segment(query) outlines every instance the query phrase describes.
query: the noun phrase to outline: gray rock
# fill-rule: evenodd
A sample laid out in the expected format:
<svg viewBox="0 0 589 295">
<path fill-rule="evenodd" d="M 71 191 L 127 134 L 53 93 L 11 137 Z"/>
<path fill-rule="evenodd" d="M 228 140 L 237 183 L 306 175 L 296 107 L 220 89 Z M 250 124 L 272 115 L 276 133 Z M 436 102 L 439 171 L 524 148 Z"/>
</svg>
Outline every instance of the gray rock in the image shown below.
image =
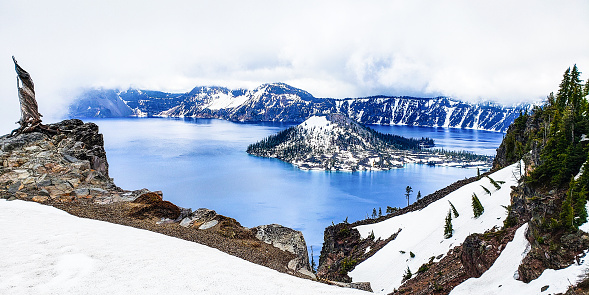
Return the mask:
<svg viewBox="0 0 589 295">
<path fill-rule="evenodd" d="M 64 159 L 69 162 L 72 163 L 78 162 L 79 160 L 75 157 L 67 154 L 63 154 Z"/>
<path fill-rule="evenodd" d="M 16 182 L 11 185 L 10 186 L 8 190 L 9 193 L 14 193 L 18 191 L 21 185 L 21 183 L 22 182 L 18 181 Z"/>
<path fill-rule="evenodd" d="M 180 226 L 187 227 L 189 227 L 192 223 L 193 222 L 192 218 L 188 217 L 186 217 L 180 222 Z"/>
<path fill-rule="evenodd" d="M 199 227 L 200 230 L 203 230 L 208 229 L 212 227 L 213 227 L 218 224 L 218 221 L 216 220 L 212 220 L 207 222 L 206 222 Z"/>
<path fill-rule="evenodd" d="M 252 228 L 252 232 L 254 232 L 256 238 L 264 242 L 280 249 L 292 253 L 298 257 L 289 262 L 289 268 L 309 276 L 314 276 L 311 271 L 306 243 L 301 232 L 276 224 L 272 224 L 270 225 L 264 225 Z"/>
<path fill-rule="evenodd" d="M 75 195 L 78 196 L 85 196 L 90 195 L 90 190 L 87 188 L 79 188 L 75 190 L 74 191 Z"/>
<path fill-rule="evenodd" d="M 212 210 L 204 208 L 200 208 L 198 209 L 192 213 L 192 220 L 194 221 L 203 222 L 207 222 L 212 220 L 218 214 L 213 210 Z"/>
</svg>

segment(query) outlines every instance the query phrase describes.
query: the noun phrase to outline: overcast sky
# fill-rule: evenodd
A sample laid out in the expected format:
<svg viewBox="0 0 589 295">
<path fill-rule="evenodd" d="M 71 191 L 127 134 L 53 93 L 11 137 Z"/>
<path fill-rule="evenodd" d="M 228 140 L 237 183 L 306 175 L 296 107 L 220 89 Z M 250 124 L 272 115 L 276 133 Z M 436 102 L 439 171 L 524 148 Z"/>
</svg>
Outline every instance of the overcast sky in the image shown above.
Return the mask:
<svg viewBox="0 0 589 295">
<path fill-rule="evenodd" d="M 80 87 L 132 87 L 168 91 L 185 92 L 199 85 L 213 85 L 251 89 L 263 83 L 283 82 L 308 91 L 316 97 L 353 97 L 379 95 L 449 96 L 469 101 L 490 100 L 508 104 L 523 101 L 538 101 L 556 89 L 565 69 L 576 63 L 587 80 L 589 69 L 589 1 L 440 1 L 436 0 L 418 1 L 219 1 L 172 0 L 160 1 L 104 1 L 60 0 L 44 1 L 0 0 L 0 7 L 0 121 L 2 134 L 18 126 L 12 124 L 20 118 L 14 69 L 10 55 L 15 55 L 20 65 L 32 75 L 41 111 L 47 121 L 57 117 Z"/>
</svg>

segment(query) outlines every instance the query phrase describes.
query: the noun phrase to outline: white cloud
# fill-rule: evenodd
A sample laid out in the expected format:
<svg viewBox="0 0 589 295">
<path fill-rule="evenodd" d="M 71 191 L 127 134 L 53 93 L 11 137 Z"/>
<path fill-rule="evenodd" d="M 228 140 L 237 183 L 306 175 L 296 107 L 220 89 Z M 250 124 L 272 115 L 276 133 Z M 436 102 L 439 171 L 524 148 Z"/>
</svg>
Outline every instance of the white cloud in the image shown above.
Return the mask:
<svg viewBox="0 0 589 295">
<path fill-rule="evenodd" d="M 280 81 L 306 90 L 319 97 L 345 97 L 379 95 L 447 95 L 467 100 L 490 99 L 506 103 L 541 99 L 556 88 L 564 70 L 576 62 L 581 70 L 589 71 L 589 39 L 585 38 L 589 30 L 589 3 L 583 0 L 562 2 L 546 1 L 363 1 L 75 1 L 67 0 L 43 1 L 4 0 L 0 4 L 0 94 L 3 105 L 1 116 L 12 123 L 18 119 L 14 71 L 10 56 L 15 55 L 23 67 L 31 73 L 36 84 L 41 113 L 58 114 L 74 89 L 83 86 L 126 87 L 131 86 L 169 91 L 187 91 L 200 84 L 252 88 L 262 83 Z"/>
</svg>

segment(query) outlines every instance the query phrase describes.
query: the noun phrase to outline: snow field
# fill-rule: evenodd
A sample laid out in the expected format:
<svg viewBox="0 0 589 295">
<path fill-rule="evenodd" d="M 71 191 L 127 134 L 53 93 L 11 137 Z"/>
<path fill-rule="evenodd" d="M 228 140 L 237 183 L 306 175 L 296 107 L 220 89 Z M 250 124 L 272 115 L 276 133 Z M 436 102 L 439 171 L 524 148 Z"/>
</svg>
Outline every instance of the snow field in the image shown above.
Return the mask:
<svg viewBox="0 0 589 295">
<path fill-rule="evenodd" d="M 372 288 L 376 293 L 389 293 L 402 284 L 402 277 L 408 266 L 414 274 L 421 265 L 428 262 L 430 258 L 445 254 L 452 248 L 461 244 L 467 236 L 473 233 L 482 233 L 496 226 L 501 227 L 508 211 L 503 207 L 510 204 L 511 186 L 518 185 L 514 175 L 519 175 L 519 167 L 517 163 L 489 175 L 494 181 L 505 181 L 498 190 L 486 177 L 464 186 L 441 199 L 420 210 L 391 218 L 382 222 L 357 227 L 362 237 L 366 239 L 373 231 L 376 238 L 386 239 L 402 228 L 396 239 L 392 241 L 374 255 L 357 266 L 348 274 L 356 282 L 371 282 Z M 445 218 L 451 208 L 448 201 L 452 202 L 460 216 L 456 218 L 452 215 L 453 235 L 450 239 L 444 239 L 444 232 Z M 477 195 L 484 208 L 484 213 L 478 218 L 474 218 L 472 207 L 472 198 L 473 192 Z M 491 191 L 491 195 L 487 194 L 481 186 Z M 410 252 L 415 254 L 414 258 L 410 258 Z"/>
<path fill-rule="evenodd" d="M 144 230 L 94 220 L 75 217 L 55 208 L 31 202 L 0 200 L 0 294 L 362 294 L 362 291 L 340 288 L 294 277 L 254 264 L 206 246 Z"/>
</svg>

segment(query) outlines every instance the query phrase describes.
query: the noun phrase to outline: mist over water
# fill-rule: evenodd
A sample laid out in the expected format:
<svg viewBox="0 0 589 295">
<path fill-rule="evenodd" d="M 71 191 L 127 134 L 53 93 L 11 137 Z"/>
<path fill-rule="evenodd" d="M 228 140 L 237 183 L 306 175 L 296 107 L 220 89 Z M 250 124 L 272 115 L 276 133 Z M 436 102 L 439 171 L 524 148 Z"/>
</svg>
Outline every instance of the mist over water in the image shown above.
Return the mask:
<svg viewBox="0 0 589 295">
<path fill-rule="evenodd" d="M 370 172 L 343 172 L 305 171 L 276 159 L 261 158 L 249 155 L 245 152 L 248 145 L 293 125 L 280 123 L 236 123 L 213 119 L 118 118 L 114 119 L 91 119 L 100 126 L 100 132 L 104 134 L 105 146 L 110 167 L 109 171 L 117 186 L 129 190 L 145 188 L 164 191 L 164 199 L 186 208 L 208 208 L 235 219 L 247 227 L 276 223 L 302 231 L 309 246 L 313 245 L 315 256 L 319 255 L 325 227 L 348 218 L 350 222 L 365 218 L 372 213 L 373 208 L 381 208 L 384 215 L 387 206 L 402 207 L 408 205 L 404 195 L 406 186 L 412 186 L 411 202 L 415 201 L 418 190 L 425 196 L 458 180 L 476 175 L 476 169 L 453 168 L 411 164 L 402 169 Z M 453 150 L 464 150 L 493 156 L 503 137 L 502 133 L 457 129 L 401 126 L 370 126 L 379 131 L 410 137 L 429 137 L 434 139 L 438 148 Z"/>
</svg>

